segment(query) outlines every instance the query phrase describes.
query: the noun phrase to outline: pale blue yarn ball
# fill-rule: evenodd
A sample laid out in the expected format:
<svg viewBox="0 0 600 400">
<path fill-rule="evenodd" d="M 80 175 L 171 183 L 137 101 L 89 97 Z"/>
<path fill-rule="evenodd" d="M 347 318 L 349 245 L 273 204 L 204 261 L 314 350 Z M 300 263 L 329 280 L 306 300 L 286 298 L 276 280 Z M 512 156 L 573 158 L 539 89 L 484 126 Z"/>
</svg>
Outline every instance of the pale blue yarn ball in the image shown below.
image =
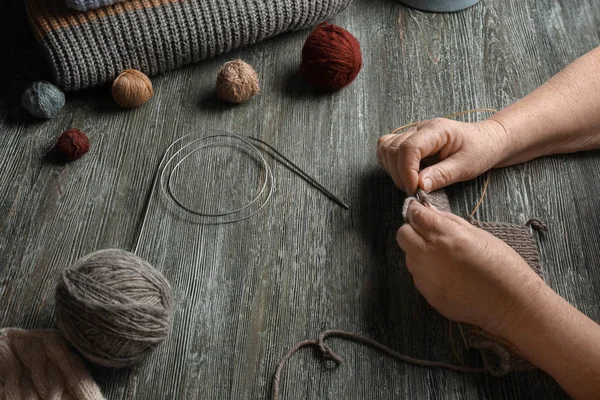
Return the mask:
<svg viewBox="0 0 600 400">
<path fill-rule="evenodd" d="M 29 113 L 38 118 L 50 119 L 57 115 L 65 104 L 65 94 L 57 87 L 49 82 L 39 81 L 34 83 L 26 89 L 21 98 L 21 104 Z"/>
</svg>

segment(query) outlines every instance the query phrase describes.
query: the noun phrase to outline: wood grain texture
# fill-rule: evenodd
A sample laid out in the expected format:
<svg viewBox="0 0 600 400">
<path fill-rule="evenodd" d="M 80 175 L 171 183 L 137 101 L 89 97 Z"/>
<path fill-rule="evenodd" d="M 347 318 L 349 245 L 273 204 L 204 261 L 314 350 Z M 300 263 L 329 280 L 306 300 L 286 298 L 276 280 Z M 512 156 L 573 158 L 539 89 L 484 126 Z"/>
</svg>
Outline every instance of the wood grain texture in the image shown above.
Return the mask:
<svg viewBox="0 0 600 400">
<path fill-rule="evenodd" d="M 53 326 L 55 284 L 61 270 L 81 256 L 101 248 L 133 249 L 156 166 L 170 142 L 184 134 L 220 129 L 263 138 L 290 157 L 351 205 L 349 212 L 341 209 L 280 164 L 270 159 L 278 183 L 272 201 L 259 215 L 241 223 L 222 226 L 200 225 L 170 212 L 160 200 L 151 203 L 138 254 L 151 262 L 172 282 L 177 302 L 172 337 L 146 361 L 131 369 L 90 368 L 108 399 L 262 399 L 270 397 L 271 379 L 278 361 L 295 342 L 314 337 L 324 329 L 342 329 L 361 333 L 409 355 L 433 360 L 456 361 L 449 342 L 448 322 L 431 309 L 414 288 L 393 237 L 401 223 L 400 208 L 403 196 L 376 164 L 375 149 L 377 137 L 402 124 L 477 107 L 500 108 L 525 95 L 600 41 L 600 3 L 594 0 L 571 2 L 548 0 L 485 0 L 463 13 L 431 14 L 409 10 L 393 0 L 359 0 L 333 20 L 356 35 L 363 47 L 364 69 L 352 86 L 334 95 L 320 95 L 305 87 L 297 74 L 305 32 L 296 32 L 153 79 L 156 96 L 138 110 L 122 111 L 111 101 L 108 87 L 69 95 L 65 109 L 51 122 L 32 121 L 17 105 L 24 84 L 45 74 L 20 1 L 0 3 L 0 36 L 14 38 L 0 43 L 0 263 L 0 327 L 43 328 Z M 478 218 L 493 221 L 522 222 L 535 215 L 546 221 L 551 229 L 539 242 L 548 284 L 594 320 L 600 322 L 600 213 L 599 152 L 567 156 L 551 157 L 495 172 Z M 308 349 L 291 360 L 283 375 L 283 399 L 564 399 L 567 395 L 543 372 L 513 374 L 503 379 L 420 368 L 394 362 L 370 350 L 333 339 L 330 345 L 347 361 L 336 370 L 327 370 Z M 234 204 L 251 195 L 260 177 L 255 165 L 227 150 L 220 150 L 212 162 L 196 157 L 197 167 L 182 168 L 176 180 L 189 185 L 178 193 L 198 205 L 219 207 Z M 228 108 L 215 99 L 214 80 L 221 63 L 239 57 L 253 65 L 262 79 L 262 95 L 244 105 Z M 83 129 L 91 138 L 92 151 L 76 163 L 63 165 L 49 162 L 43 153 L 61 132 L 73 126 Z M 465 215 L 475 203 L 483 185 L 482 178 L 449 189 L 453 209 Z M 476 356 L 458 348 L 463 362 L 477 362 Z M 216 176 L 224 181 L 215 194 Z"/>
</svg>

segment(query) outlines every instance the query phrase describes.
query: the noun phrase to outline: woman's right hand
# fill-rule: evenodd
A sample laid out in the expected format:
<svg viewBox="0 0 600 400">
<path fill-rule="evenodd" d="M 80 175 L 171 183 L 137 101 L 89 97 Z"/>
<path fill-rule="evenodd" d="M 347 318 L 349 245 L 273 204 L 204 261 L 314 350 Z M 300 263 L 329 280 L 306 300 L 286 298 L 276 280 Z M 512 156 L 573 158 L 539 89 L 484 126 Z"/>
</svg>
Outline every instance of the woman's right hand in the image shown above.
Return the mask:
<svg viewBox="0 0 600 400">
<path fill-rule="evenodd" d="M 428 192 L 462 181 L 473 179 L 490 169 L 500 165 L 511 153 L 511 144 L 507 132 L 500 123 L 492 119 L 474 123 L 461 122 L 443 118 L 438 118 L 419 123 L 416 127 L 404 133 L 384 135 L 379 139 L 377 154 L 379 162 L 391 176 L 397 187 L 412 195 L 420 188 Z M 421 161 L 429 165 L 421 171 Z"/>
</svg>

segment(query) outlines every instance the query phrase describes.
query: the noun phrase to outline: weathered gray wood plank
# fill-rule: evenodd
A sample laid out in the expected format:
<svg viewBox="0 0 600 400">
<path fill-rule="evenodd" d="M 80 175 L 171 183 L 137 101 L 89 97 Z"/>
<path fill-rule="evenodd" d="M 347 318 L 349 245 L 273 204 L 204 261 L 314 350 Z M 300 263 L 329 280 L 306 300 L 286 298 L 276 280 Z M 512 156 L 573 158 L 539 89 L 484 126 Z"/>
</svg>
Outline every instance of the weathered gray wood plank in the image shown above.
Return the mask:
<svg viewBox="0 0 600 400">
<path fill-rule="evenodd" d="M 24 82 L 42 75 L 40 56 L 27 29 L 22 3 L 4 1 L 0 6 L 0 37 L 15 39 L 0 41 L 0 245 L 0 326 L 39 328 L 53 326 L 54 288 L 60 271 L 80 256 L 100 248 L 117 247 L 133 250 L 155 167 L 167 146 L 180 135 L 219 129 L 261 137 L 303 166 L 333 192 L 349 202 L 351 209 L 345 212 L 276 161 L 270 160 L 278 181 L 271 204 L 250 220 L 227 226 L 202 226 L 169 212 L 161 201 L 153 201 L 138 251 L 172 281 L 177 301 L 173 335 L 149 360 L 131 369 L 115 370 L 90 367 L 108 399 L 268 398 L 275 366 L 291 345 L 327 329 L 343 329 L 362 333 L 411 356 L 455 362 L 449 339 L 448 324 L 416 293 L 393 237 L 401 222 L 399 209 L 403 196 L 377 166 L 375 152 L 376 137 L 401 124 L 477 107 L 503 107 L 531 91 L 575 58 L 599 44 L 600 34 L 600 2 L 583 0 L 574 5 L 552 0 L 487 0 L 463 13 L 440 15 L 412 11 L 391 0 L 358 0 L 334 20 L 355 34 L 363 46 L 364 70 L 352 86 L 334 95 L 319 95 L 304 87 L 297 74 L 301 47 L 308 32 L 297 32 L 153 79 L 156 95 L 150 103 L 134 111 L 120 111 L 112 102 L 107 88 L 69 95 L 66 109 L 52 122 L 31 121 L 17 105 Z M 549 285 L 593 319 L 600 322 L 600 276 L 599 213 L 599 152 L 543 159 L 493 173 L 489 193 L 479 213 L 481 219 L 520 222 L 534 215 L 547 221 L 551 229 L 539 242 Z M 339 398 L 560 399 L 567 397 L 543 372 L 515 374 L 503 379 L 419 368 L 394 362 L 370 350 L 333 339 L 330 345 L 347 361 L 335 371 L 325 370 L 308 349 L 292 359 L 283 377 L 283 399 L 335 399 Z M 251 195 L 258 179 L 255 165 L 245 171 L 246 160 L 226 149 L 183 169 L 178 179 L 190 182 L 185 199 L 218 208 Z M 213 82 L 220 64 L 239 56 L 254 65 L 262 79 L 262 95 L 245 105 L 227 108 L 214 99 Z M 42 154 L 60 132 L 72 126 L 83 128 L 92 140 L 92 151 L 78 162 L 61 166 L 45 161 Z M 476 201 L 484 181 L 480 179 L 453 187 L 449 190 L 454 209 L 465 215 Z M 197 180 L 217 177 L 224 179 L 222 188 Z"/>
</svg>

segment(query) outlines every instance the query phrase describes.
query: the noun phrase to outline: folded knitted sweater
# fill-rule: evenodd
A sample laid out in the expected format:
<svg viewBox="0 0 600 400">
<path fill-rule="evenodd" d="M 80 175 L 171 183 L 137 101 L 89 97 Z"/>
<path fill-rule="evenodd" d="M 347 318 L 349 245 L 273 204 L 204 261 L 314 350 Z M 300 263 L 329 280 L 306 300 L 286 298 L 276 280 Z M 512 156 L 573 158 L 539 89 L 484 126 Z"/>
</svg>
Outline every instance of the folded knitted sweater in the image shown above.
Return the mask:
<svg viewBox="0 0 600 400">
<path fill-rule="evenodd" d="M 66 5 L 71 8 L 76 10 L 83 11 L 99 8 L 114 4 L 118 2 L 127 1 L 125 0 L 66 0 Z"/>
<path fill-rule="evenodd" d="M 349 5 L 352 0 L 132 0 L 85 12 L 81 12 L 68 8 L 64 0 L 26 0 L 28 15 L 35 34 L 40 42 L 53 71 L 55 83 L 66 91 L 88 88 L 110 82 L 122 71 L 128 68 L 136 68 L 149 75 L 153 75 L 206 59 L 244 45 L 251 44 L 286 31 L 303 29 L 328 19 Z"/>
</svg>

